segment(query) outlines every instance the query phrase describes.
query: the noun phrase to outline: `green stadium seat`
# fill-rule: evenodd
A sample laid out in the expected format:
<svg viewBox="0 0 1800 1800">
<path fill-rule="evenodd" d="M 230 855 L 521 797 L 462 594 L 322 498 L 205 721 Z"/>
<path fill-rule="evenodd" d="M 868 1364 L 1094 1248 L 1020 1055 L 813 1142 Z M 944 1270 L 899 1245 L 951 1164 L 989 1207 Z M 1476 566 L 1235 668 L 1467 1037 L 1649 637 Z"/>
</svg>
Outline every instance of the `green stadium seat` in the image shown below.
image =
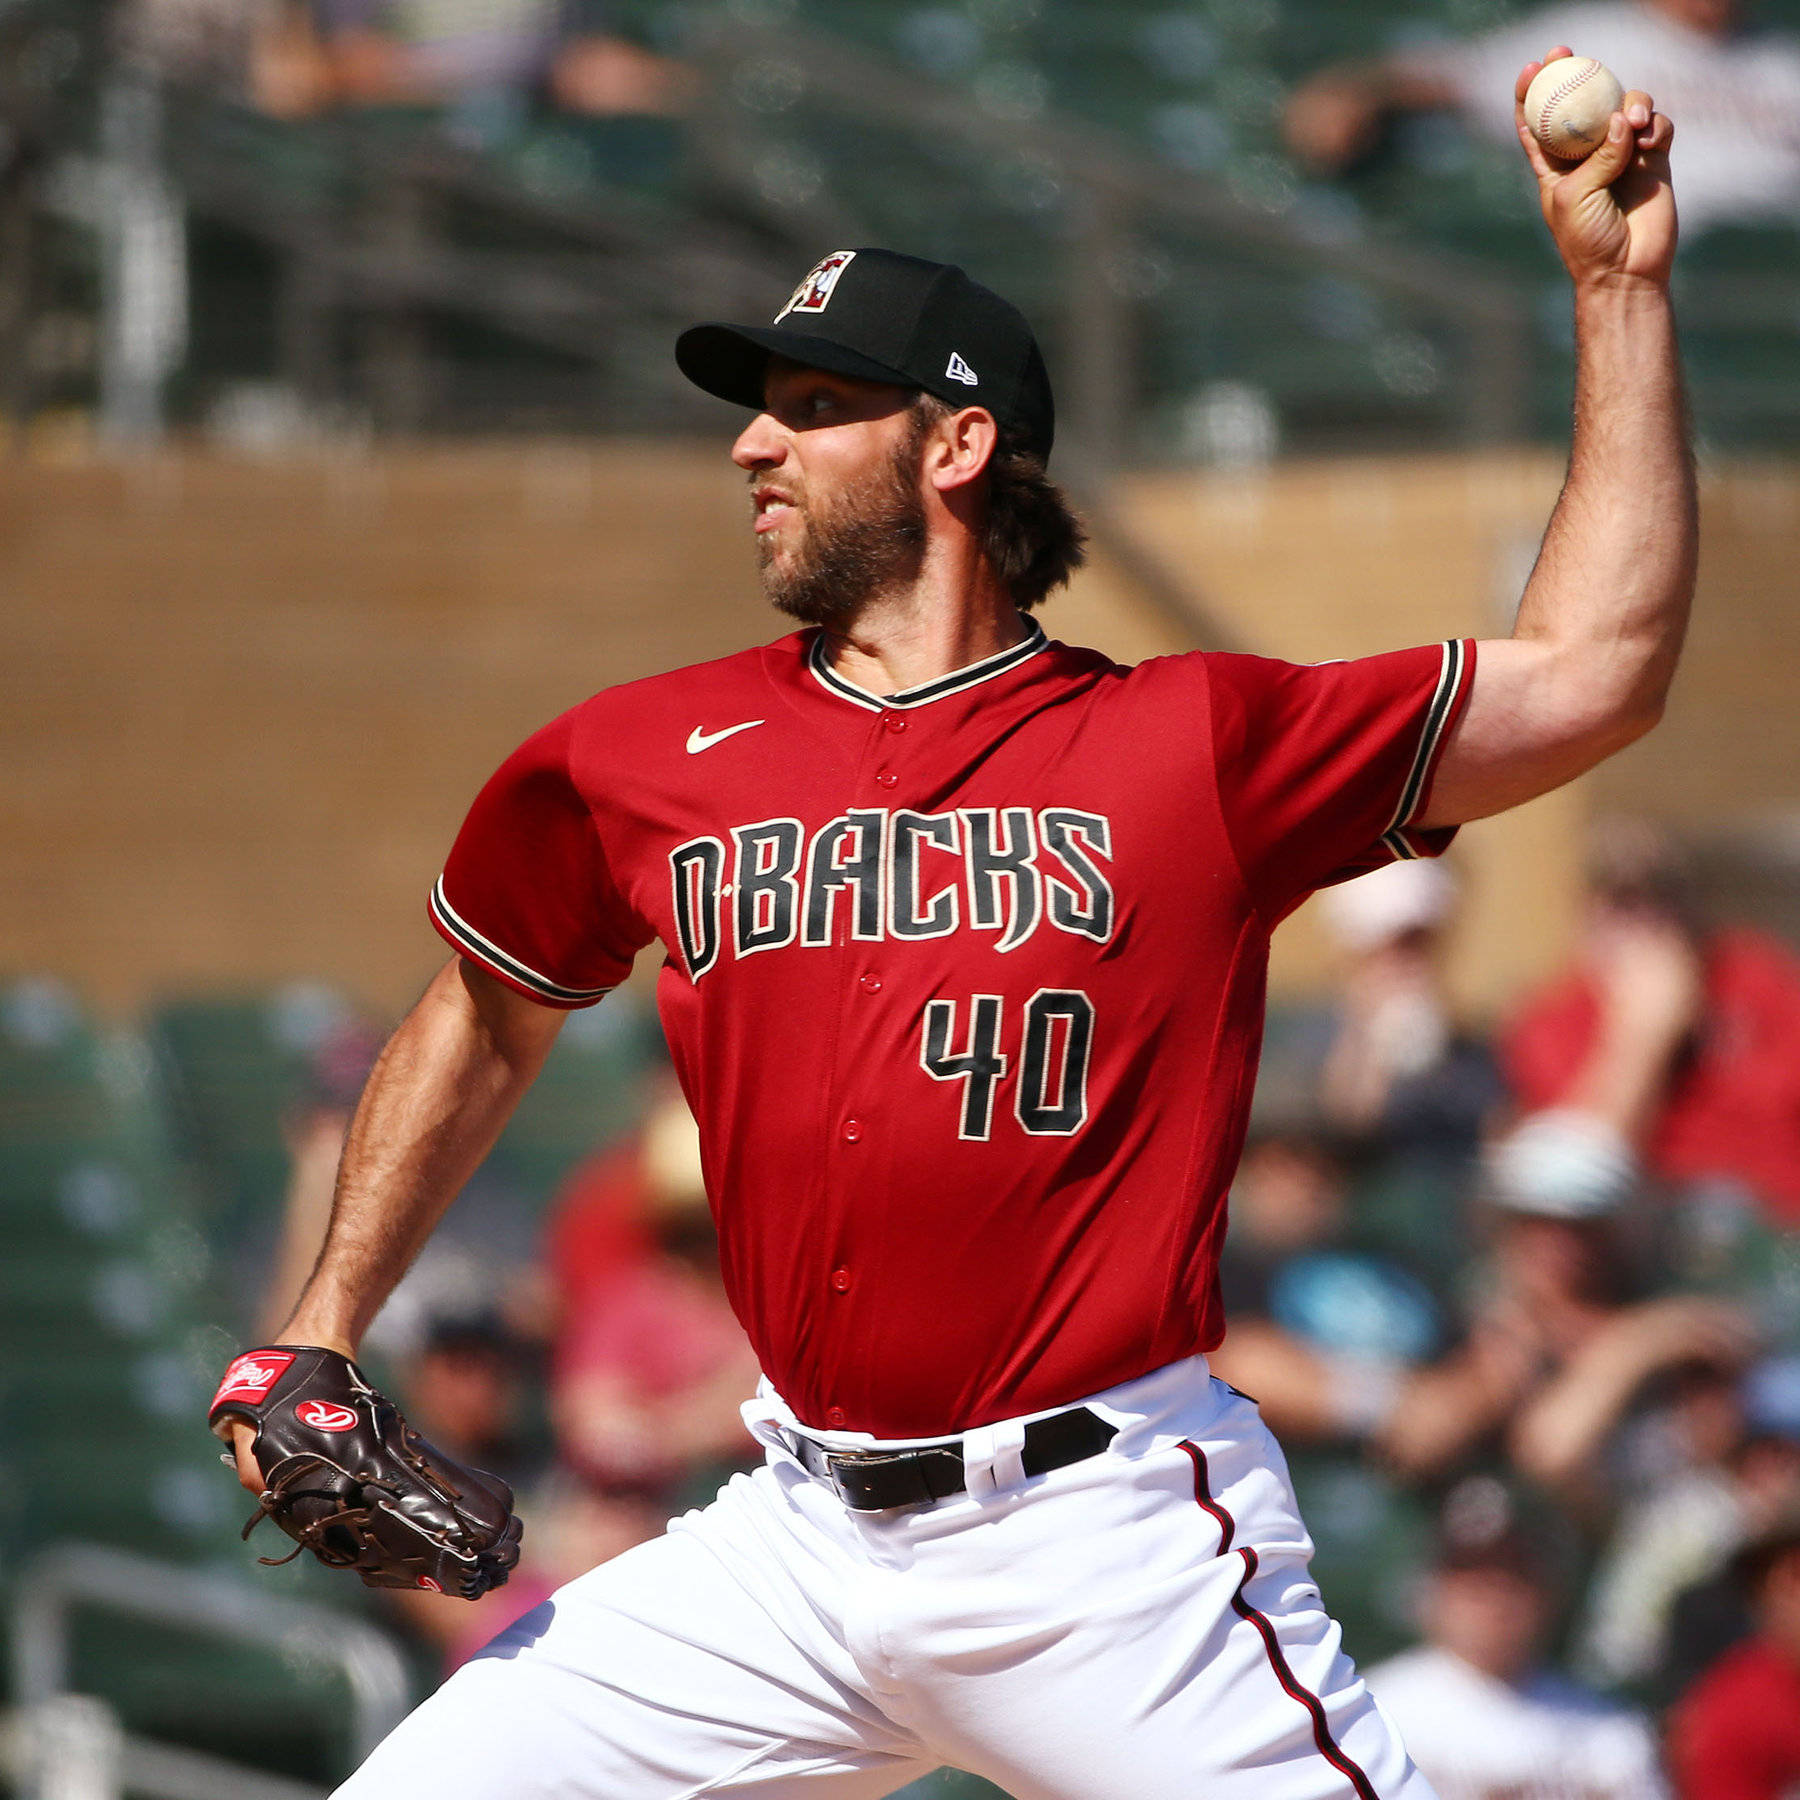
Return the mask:
<svg viewBox="0 0 1800 1800">
<path fill-rule="evenodd" d="M 1345 1650 L 1363 1667 L 1408 1646 L 1417 1634 L 1407 1608 L 1432 1549 L 1432 1516 L 1421 1497 L 1396 1488 L 1354 1453 L 1323 1449 L 1302 1449 L 1289 1452 L 1289 1465 L 1300 1510 L 1317 1546 L 1312 1569 L 1327 1608 L 1343 1627 Z"/>
<path fill-rule="evenodd" d="M 1004 1791 L 979 1777 L 960 1770 L 944 1768 L 896 1791 L 891 1800 L 1006 1800 Z"/>
<path fill-rule="evenodd" d="M 180 1150 L 192 1170 L 202 1221 L 223 1265 L 242 1284 L 264 1265 L 278 1232 L 289 1167 L 282 1122 L 306 1090 L 312 1057 L 355 1017 L 341 996 L 318 984 L 297 983 L 262 993 L 190 997 L 166 1001 L 153 1009 L 150 1032 Z"/>
</svg>

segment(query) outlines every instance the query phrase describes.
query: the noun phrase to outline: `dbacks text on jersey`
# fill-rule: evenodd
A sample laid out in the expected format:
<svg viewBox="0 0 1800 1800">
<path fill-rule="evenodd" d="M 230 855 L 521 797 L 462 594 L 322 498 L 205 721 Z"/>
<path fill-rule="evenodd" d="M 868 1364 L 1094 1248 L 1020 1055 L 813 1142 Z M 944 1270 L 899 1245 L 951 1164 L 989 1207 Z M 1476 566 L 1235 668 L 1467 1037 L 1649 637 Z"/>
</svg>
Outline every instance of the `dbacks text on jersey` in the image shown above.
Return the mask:
<svg viewBox="0 0 1800 1800">
<path fill-rule="evenodd" d="M 851 809 L 810 833 L 796 818 L 776 818 L 735 826 L 726 838 L 709 835 L 688 839 L 669 854 L 674 914 L 684 964 L 695 982 L 714 966 L 727 943 L 736 958 L 793 945 L 828 947 L 844 935 L 861 941 L 939 939 L 962 929 L 996 933 L 995 949 L 1011 952 L 1043 926 L 1106 944 L 1115 927 L 1114 889 L 1101 863 L 1113 862 L 1112 826 L 1105 815 L 1066 807 L 968 807 L 940 813 L 882 809 Z"/>
</svg>

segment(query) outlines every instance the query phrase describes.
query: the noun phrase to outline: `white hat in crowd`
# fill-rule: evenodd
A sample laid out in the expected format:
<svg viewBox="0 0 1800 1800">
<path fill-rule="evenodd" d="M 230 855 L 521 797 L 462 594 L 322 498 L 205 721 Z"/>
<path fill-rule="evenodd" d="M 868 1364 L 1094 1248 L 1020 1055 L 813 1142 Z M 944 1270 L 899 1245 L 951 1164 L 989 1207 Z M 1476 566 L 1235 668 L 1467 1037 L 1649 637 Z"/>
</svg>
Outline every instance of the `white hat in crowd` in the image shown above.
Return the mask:
<svg viewBox="0 0 1800 1800">
<path fill-rule="evenodd" d="M 1328 927 L 1347 949 L 1362 954 L 1416 930 L 1437 928 L 1446 922 L 1456 897 L 1456 884 L 1448 872 L 1436 861 L 1414 860 L 1397 862 L 1323 891 L 1321 901 Z"/>
<path fill-rule="evenodd" d="M 1496 1205 L 1515 1212 L 1574 1221 L 1598 1218 L 1615 1213 L 1632 1195 L 1638 1180 L 1638 1161 L 1626 1140 L 1606 1121 L 1573 1108 L 1554 1108 L 1532 1114 L 1487 1150 L 1484 1158 L 1485 1194 Z"/>
</svg>

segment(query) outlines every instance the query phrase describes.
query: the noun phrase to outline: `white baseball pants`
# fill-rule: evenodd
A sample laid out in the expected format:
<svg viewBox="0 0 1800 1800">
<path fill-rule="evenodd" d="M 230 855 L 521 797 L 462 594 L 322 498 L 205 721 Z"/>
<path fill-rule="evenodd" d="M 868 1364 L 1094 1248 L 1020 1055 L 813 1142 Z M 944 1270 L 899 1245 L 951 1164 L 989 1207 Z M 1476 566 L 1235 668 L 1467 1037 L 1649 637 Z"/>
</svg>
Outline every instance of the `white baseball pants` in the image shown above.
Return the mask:
<svg viewBox="0 0 1800 1800">
<path fill-rule="evenodd" d="M 971 1492 L 922 1508 L 856 1514 L 783 1448 L 777 1427 L 791 1421 L 773 1396 L 745 1410 L 769 1460 L 655 1540 L 577 1579 L 501 1635 L 395 1730 L 336 1800 L 678 1800 L 715 1793 L 873 1800 L 945 1762 L 981 1774 L 1021 1800 L 1433 1800 L 1348 1658 L 1307 1571 L 1310 1549 L 1280 1451 L 1254 1408 L 1190 1358 L 1086 1402 L 1120 1429 L 1107 1452 L 1031 1479 L 1017 1468 L 1022 1421 L 986 1428 L 965 1438 Z"/>
</svg>

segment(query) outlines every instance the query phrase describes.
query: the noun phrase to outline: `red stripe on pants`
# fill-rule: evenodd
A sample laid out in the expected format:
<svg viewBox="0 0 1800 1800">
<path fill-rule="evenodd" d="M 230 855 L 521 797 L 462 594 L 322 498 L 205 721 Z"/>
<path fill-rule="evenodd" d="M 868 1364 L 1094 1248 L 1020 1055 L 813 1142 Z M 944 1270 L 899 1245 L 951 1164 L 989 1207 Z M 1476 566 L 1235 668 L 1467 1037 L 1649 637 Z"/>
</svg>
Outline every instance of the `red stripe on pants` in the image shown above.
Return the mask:
<svg viewBox="0 0 1800 1800">
<path fill-rule="evenodd" d="M 1245 1568 L 1231 1601 L 1234 1612 L 1257 1629 L 1274 1673 L 1283 1690 L 1309 1712 L 1315 1744 L 1323 1757 L 1348 1780 L 1358 1800 L 1379 1800 L 1368 1776 L 1333 1740 L 1321 1700 L 1299 1683 L 1285 1657 L 1271 1621 L 1245 1599 L 1245 1589 L 1260 1565 L 1256 1550 L 1240 1545 L 1236 1550 Z M 1206 1456 L 1197 1445 L 1185 1440 L 1179 1445 L 1193 1463 L 1196 1502 L 1220 1528 L 1220 1555 L 1232 1551 L 1236 1524 L 1228 1511 L 1210 1494 Z"/>
</svg>

